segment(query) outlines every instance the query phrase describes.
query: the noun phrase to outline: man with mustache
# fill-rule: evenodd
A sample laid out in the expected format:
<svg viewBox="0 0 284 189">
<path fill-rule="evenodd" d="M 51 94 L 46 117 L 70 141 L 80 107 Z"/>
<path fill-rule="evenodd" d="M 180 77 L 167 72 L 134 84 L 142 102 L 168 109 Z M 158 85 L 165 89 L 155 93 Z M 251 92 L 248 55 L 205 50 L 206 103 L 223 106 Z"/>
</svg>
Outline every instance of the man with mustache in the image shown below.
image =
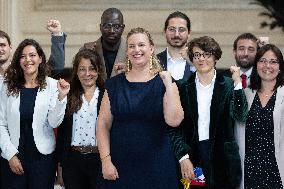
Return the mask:
<svg viewBox="0 0 284 189">
<path fill-rule="evenodd" d="M 117 74 L 118 70 L 123 70 L 124 67 L 125 57 L 126 42 L 121 37 L 125 27 L 124 22 L 123 16 L 120 10 L 116 8 L 107 8 L 103 13 L 101 17 L 100 30 L 102 35 L 99 39 L 93 42 L 89 42 L 84 44 L 84 48 L 90 49 L 96 51 L 100 55 L 103 68 L 104 75 L 102 76 L 104 80 L 113 76 Z"/>
<path fill-rule="evenodd" d="M 170 71 L 172 76 L 175 80 L 184 79 L 188 79 L 191 74 L 196 70 L 187 57 L 187 47 L 186 47 L 188 39 L 190 35 L 190 29 L 191 25 L 190 20 L 187 15 L 181 12 L 177 11 L 170 14 L 167 18 L 165 22 L 164 31 L 167 42 L 169 46 L 163 51 L 157 55 L 158 59 L 159 59 L 161 64 L 164 69 Z"/>
<path fill-rule="evenodd" d="M 251 73 L 255 58 L 256 53 L 258 48 L 258 41 L 257 37 L 250 33 L 244 33 L 240 35 L 239 35 L 234 42 L 233 49 L 233 53 L 235 57 L 236 62 L 236 66 L 240 67 L 240 73 L 242 81 L 242 85 L 244 89 L 245 88 L 248 87 Z M 228 69 L 222 74 L 229 77 L 231 77 L 231 73 Z"/>
</svg>

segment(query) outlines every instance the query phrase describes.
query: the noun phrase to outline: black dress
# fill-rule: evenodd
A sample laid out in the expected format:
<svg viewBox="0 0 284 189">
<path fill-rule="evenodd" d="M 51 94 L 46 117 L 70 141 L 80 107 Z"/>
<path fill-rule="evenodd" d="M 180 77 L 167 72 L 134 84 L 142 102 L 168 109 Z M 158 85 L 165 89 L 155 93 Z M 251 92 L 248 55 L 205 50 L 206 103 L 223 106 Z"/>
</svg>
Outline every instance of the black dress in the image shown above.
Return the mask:
<svg viewBox="0 0 284 189">
<path fill-rule="evenodd" d="M 178 184 L 177 171 L 176 163 L 173 151 L 171 147 L 170 139 L 167 133 L 167 124 L 165 123 L 163 111 L 163 97 L 165 92 L 165 88 L 161 78 L 157 75 L 149 81 L 145 82 L 129 82 L 126 78 L 125 74 L 120 74 L 106 81 L 105 85 L 110 99 L 111 112 L 113 116 L 113 121 L 110 133 L 110 152 L 114 166 L 118 169 L 119 178 L 115 181 L 106 181 L 104 189 L 178 189 Z"/>
<path fill-rule="evenodd" d="M 276 97 L 276 90 L 269 100 L 265 107 L 262 107 L 260 100 L 258 95 L 256 94 L 254 99 L 250 110 L 248 115 L 248 119 L 246 123 L 245 149 L 244 174 L 244 185 L 245 189 L 263 188 L 264 189 L 281 189 L 283 188 L 279 171 L 275 156 L 274 135 L 274 129 L 273 114 Z"/>
</svg>

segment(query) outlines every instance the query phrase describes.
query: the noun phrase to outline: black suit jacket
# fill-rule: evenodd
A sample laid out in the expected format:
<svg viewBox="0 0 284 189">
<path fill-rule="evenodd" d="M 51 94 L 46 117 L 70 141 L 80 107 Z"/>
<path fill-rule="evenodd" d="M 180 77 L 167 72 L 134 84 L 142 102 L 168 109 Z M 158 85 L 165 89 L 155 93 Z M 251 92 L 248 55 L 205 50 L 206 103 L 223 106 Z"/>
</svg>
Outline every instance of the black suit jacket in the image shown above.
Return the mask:
<svg viewBox="0 0 284 189">
<path fill-rule="evenodd" d="M 159 58 L 160 63 L 164 70 L 167 70 L 167 51 L 165 48 L 165 50 L 158 54 L 157 55 L 158 60 Z M 193 73 L 190 69 L 190 65 L 187 61 L 186 64 L 185 69 L 183 77 L 184 80 L 188 80 L 189 78 Z"/>
<path fill-rule="evenodd" d="M 69 155 L 71 147 L 72 134 L 73 126 L 73 115 L 69 116 L 67 115 L 66 114 L 62 123 L 58 128 L 57 133 L 58 131 L 56 146 L 56 157 L 58 162 L 62 164 L 64 164 L 64 163 Z M 105 90 L 101 89 L 100 90 L 98 98 L 97 109 L 98 107 L 97 113 L 99 113 L 100 106 L 104 91 Z"/>
</svg>

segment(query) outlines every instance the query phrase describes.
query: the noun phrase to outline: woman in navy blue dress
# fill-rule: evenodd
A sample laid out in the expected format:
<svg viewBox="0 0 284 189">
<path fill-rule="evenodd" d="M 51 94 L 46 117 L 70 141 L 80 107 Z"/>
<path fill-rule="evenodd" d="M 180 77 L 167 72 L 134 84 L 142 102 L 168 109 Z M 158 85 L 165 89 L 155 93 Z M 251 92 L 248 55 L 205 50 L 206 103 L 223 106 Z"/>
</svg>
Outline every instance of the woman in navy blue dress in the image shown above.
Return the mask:
<svg viewBox="0 0 284 189">
<path fill-rule="evenodd" d="M 105 86 L 106 90 L 103 97 L 101 108 L 98 120 L 97 134 L 98 144 L 102 165 L 102 170 L 105 181 L 105 189 L 128 189 L 132 188 L 139 189 L 178 189 L 177 169 L 176 162 L 171 146 L 169 137 L 166 131 L 168 126 L 175 127 L 179 125 L 183 118 L 183 111 L 180 103 L 177 85 L 173 83 L 169 72 L 161 71 L 161 67 L 154 57 L 154 46 L 153 41 L 149 33 L 142 28 L 135 28 L 128 33 L 127 40 L 127 52 L 128 60 L 126 66 L 126 73 L 120 74 L 106 81 Z"/>
</svg>

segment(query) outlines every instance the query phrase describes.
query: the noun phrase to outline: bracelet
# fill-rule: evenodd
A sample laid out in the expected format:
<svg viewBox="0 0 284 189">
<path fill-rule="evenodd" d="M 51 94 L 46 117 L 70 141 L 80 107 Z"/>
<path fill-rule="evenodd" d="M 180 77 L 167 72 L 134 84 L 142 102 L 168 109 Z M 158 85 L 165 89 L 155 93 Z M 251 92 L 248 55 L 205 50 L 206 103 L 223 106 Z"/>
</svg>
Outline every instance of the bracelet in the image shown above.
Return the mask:
<svg viewBox="0 0 284 189">
<path fill-rule="evenodd" d="M 107 155 L 101 158 L 100 157 L 101 161 L 108 157 L 109 156 L 111 155 L 109 154 L 107 154 Z"/>
</svg>

